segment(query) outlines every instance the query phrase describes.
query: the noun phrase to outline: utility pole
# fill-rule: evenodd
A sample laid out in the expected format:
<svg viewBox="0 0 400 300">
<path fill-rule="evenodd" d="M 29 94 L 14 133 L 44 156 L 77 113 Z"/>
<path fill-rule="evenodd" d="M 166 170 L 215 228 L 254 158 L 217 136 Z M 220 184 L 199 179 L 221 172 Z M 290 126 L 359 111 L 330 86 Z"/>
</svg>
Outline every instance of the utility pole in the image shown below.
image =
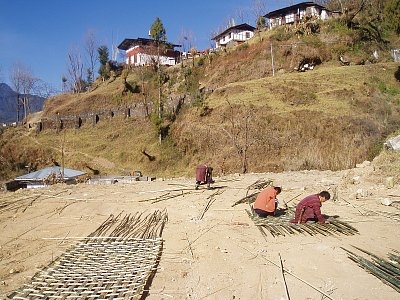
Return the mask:
<svg viewBox="0 0 400 300">
<path fill-rule="evenodd" d="M 272 69 L 272 73 L 274 77 L 275 74 L 274 60 L 273 51 L 273 46 L 271 42 L 270 47 L 271 55 Z"/>
</svg>

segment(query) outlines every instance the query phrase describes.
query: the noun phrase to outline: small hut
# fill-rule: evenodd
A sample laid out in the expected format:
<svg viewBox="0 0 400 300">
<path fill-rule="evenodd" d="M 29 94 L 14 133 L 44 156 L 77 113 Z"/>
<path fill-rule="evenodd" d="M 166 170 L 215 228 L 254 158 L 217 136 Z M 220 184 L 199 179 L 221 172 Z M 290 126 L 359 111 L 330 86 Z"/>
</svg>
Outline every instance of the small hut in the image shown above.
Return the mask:
<svg viewBox="0 0 400 300">
<path fill-rule="evenodd" d="M 53 184 L 62 182 L 68 184 L 74 184 L 77 182 L 77 178 L 86 174 L 86 172 L 64 168 L 57 166 L 52 166 L 46 168 L 17 177 L 13 181 L 6 184 L 6 190 L 15 190 L 21 188 L 35 188 L 44 187 Z"/>
</svg>

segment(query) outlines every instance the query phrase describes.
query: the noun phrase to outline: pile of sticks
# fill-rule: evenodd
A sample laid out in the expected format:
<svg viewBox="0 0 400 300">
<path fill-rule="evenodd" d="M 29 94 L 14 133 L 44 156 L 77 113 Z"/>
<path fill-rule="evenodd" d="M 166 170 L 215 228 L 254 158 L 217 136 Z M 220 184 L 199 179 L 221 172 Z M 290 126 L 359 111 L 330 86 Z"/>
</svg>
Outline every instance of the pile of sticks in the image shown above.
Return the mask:
<svg viewBox="0 0 400 300">
<path fill-rule="evenodd" d="M 155 212 L 147 215 L 139 214 L 122 216 L 120 213 L 117 217 L 111 216 L 91 234 L 78 244 L 71 247 L 48 266 L 34 275 L 30 283 L 8 295 L 7 299 L 142 299 L 146 285 L 150 283 L 156 271 L 161 255 L 163 243 L 161 236 L 164 226 L 167 220 L 167 214 L 165 210 Z"/>
<path fill-rule="evenodd" d="M 362 268 L 379 279 L 386 284 L 390 286 L 398 292 L 400 292 L 400 269 L 399 265 L 400 261 L 400 252 L 393 249 L 394 253 L 388 253 L 389 260 L 379 257 L 367 251 L 357 247 L 353 246 L 355 248 L 365 254 L 368 255 L 369 259 L 367 259 L 349 250 L 341 248 L 347 252 L 349 258 L 358 264 Z"/>
<path fill-rule="evenodd" d="M 88 236 L 93 238 L 98 237 L 105 238 L 109 237 L 112 239 L 118 236 L 118 239 L 140 238 L 144 238 L 142 239 L 161 237 L 163 229 L 168 219 L 166 210 L 161 211 L 156 211 L 147 215 L 143 215 L 143 213 L 137 213 L 133 215 L 129 214 L 122 217 L 122 213 L 117 216 L 111 215 L 92 233 Z"/>
<path fill-rule="evenodd" d="M 299 224 L 291 223 L 290 219 L 294 216 L 294 212 L 293 208 L 289 208 L 280 215 L 264 218 L 257 215 L 251 207 L 251 210 L 246 210 L 249 216 L 258 227 L 262 234 L 266 237 L 265 229 L 274 237 L 283 236 L 294 234 L 304 234 L 313 236 L 316 235 L 330 236 L 347 235 L 353 235 L 358 233 L 358 230 L 347 223 L 339 220 L 336 218 L 329 218 L 329 224 L 311 223 L 303 223 Z"/>
</svg>

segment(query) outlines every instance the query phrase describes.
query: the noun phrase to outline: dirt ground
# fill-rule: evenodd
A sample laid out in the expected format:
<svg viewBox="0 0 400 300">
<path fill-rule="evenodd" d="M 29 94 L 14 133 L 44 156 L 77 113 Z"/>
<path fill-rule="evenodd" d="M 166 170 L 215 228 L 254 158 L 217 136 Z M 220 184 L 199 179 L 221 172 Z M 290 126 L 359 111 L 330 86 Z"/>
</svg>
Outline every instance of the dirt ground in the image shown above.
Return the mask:
<svg viewBox="0 0 400 300">
<path fill-rule="evenodd" d="M 380 201 L 387 199 L 400 201 L 400 185 L 389 188 L 385 179 L 375 175 L 373 165 L 366 163 L 354 169 L 337 172 L 317 171 L 232 175 L 215 178 L 214 189 L 208 190 L 203 186 L 198 190 L 194 190 L 193 178 L 158 179 L 152 182 L 119 183 L 107 185 L 56 185 L 46 188 L 25 190 L 0 194 L 0 298 L 4 300 L 9 293 L 27 283 L 34 274 L 64 252 L 71 244 L 78 243 L 76 238 L 87 236 L 102 224 L 110 214 L 145 212 L 167 209 L 168 222 L 163 232 L 164 246 L 158 269 L 149 289 L 148 300 L 163 299 L 286 299 L 280 260 L 287 271 L 284 275 L 291 299 L 329 299 L 314 288 L 319 289 L 334 299 L 399 299 L 399 293 L 355 264 L 341 247 L 354 251 L 353 245 L 386 258 L 389 251 L 400 250 L 399 222 L 389 218 L 379 212 L 399 213 L 398 206 L 383 206 Z M 248 186 L 259 180 L 269 180 L 284 189 L 279 196 L 280 202 L 290 201 L 289 206 L 293 206 L 304 197 L 324 190 L 337 191 L 337 201 L 327 201 L 321 209 L 324 214 L 338 216 L 359 230 L 358 235 L 333 237 L 297 235 L 264 238 L 247 214 L 248 204 L 231 205 L 246 195 Z M 154 199 L 168 193 L 180 196 L 153 203 Z M 211 195 L 215 198 L 205 211 Z"/>
</svg>

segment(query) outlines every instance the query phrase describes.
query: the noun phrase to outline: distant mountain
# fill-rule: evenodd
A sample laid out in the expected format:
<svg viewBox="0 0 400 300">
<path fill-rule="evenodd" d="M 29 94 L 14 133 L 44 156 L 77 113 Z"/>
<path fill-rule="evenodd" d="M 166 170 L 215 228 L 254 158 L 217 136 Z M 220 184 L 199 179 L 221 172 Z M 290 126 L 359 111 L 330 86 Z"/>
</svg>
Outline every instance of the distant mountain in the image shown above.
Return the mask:
<svg viewBox="0 0 400 300">
<path fill-rule="evenodd" d="M 17 121 L 17 115 L 16 117 L 17 110 L 16 105 L 17 93 L 10 88 L 6 83 L 0 83 L 0 123 L 8 123 Z M 36 112 L 42 110 L 45 98 L 34 95 L 29 95 L 31 110 L 31 112 Z"/>
</svg>

